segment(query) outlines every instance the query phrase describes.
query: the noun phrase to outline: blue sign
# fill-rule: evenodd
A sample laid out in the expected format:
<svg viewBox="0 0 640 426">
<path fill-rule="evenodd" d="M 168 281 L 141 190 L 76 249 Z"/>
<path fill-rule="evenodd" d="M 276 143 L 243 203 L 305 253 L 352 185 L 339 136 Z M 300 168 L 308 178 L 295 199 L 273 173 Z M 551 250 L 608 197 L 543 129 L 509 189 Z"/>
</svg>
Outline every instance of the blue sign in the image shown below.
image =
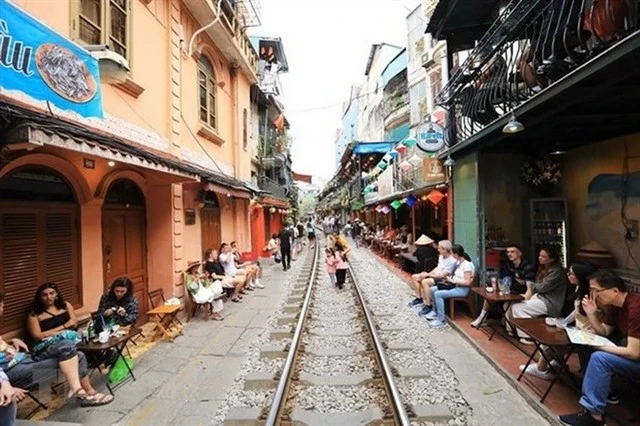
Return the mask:
<svg viewBox="0 0 640 426">
<path fill-rule="evenodd" d="M 0 86 L 3 92 L 12 91 L 19 91 L 39 101 L 47 101 L 63 110 L 71 110 L 84 117 L 103 117 L 101 88 L 100 83 L 98 60 L 94 58 L 84 49 L 49 28 L 6 0 L 0 0 Z"/>
<path fill-rule="evenodd" d="M 418 130 L 417 146 L 423 151 L 429 153 L 434 153 L 440 151 L 445 145 L 444 128 L 437 123 L 428 121 L 421 125 Z"/>
</svg>

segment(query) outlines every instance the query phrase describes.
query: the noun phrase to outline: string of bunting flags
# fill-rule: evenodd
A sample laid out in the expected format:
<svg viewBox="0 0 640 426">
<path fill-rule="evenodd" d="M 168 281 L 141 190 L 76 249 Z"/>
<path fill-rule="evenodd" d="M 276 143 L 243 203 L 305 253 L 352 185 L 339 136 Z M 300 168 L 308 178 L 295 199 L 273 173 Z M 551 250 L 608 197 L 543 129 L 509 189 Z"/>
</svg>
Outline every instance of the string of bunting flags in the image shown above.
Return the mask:
<svg viewBox="0 0 640 426">
<path fill-rule="evenodd" d="M 414 148 L 418 142 L 415 138 L 410 136 L 400 142 L 383 156 L 380 162 L 368 173 L 364 171 L 360 174 L 362 179 L 370 182 L 362 188 L 364 194 L 374 192 L 378 190 L 378 184 L 377 177 L 390 166 L 393 161 L 397 161 L 399 155 L 405 155 L 409 149 Z M 394 200 L 389 203 L 382 203 L 370 209 L 386 215 L 392 211 L 398 210 L 401 206 L 406 204 L 410 208 L 417 204 L 419 200 L 416 196 L 410 194 L 406 197 Z M 405 174 L 423 162 L 423 158 L 415 153 L 408 158 L 404 158 L 397 166 Z M 423 195 L 419 198 L 424 201 L 430 201 L 435 207 L 447 196 L 435 188 L 428 194 Z M 425 154 L 430 158 L 436 155 L 435 152 L 429 152 Z"/>
</svg>

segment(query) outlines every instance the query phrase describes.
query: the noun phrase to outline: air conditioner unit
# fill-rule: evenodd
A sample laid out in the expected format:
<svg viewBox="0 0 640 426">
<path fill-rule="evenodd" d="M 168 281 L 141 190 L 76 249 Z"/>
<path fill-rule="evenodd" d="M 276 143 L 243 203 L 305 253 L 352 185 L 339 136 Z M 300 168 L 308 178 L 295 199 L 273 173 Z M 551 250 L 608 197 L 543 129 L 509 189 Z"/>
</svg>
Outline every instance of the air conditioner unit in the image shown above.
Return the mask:
<svg viewBox="0 0 640 426">
<path fill-rule="evenodd" d="M 426 52 L 421 55 L 421 59 L 422 67 L 427 68 L 428 68 L 435 64 L 431 50 Z"/>
<path fill-rule="evenodd" d="M 109 49 L 109 46 L 105 45 L 90 45 L 85 47 L 93 57 L 99 60 L 100 76 L 103 83 L 124 83 L 129 76 L 130 68 L 127 60 L 121 55 Z"/>
</svg>

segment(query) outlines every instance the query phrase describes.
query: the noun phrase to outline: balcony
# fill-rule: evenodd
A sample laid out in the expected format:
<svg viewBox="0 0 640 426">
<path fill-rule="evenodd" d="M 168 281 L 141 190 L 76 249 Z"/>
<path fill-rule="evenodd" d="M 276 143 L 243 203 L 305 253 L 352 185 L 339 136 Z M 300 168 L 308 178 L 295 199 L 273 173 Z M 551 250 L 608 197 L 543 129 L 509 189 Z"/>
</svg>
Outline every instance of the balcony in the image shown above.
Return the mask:
<svg viewBox="0 0 640 426">
<path fill-rule="evenodd" d="M 246 32 L 247 17 L 241 15 L 237 1 L 235 7 L 229 0 L 182 0 L 201 26 L 207 25 L 215 20 L 218 7 L 218 1 L 220 2 L 220 17 L 216 24 L 205 31 L 231 64 L 238 66 L 249 79 L 251 84 L 258 84 L 258 55 L 254 49 Z"/>
<path fill-rule="evenodd" d="M 534 124 L 548 119 L 544 126 L 548 131 L 547 137 L 557 138 L 558 133 L 595 125 L 593 119 L 596 115 L 606 124 L 605 114 L 612 117 L 631 110 L 639 113 L 636 100 L 638 93 L 637 66 L 640 35 L 638 24 L 638 3 L 614 0 L 590 2 L 578 0 L 512 0 L 501 12 L 497 19 L 479 41 L 463 64 L 458 68 L 435 102 L 450 110 L 455 143 L 478 138 L 478 134 L 498 133 L 513 111 L 530 131 Z M 543 139 L 542 132 L 535 136 L 529 132 L 528 142 L 533 143 L 536 137 Z"/>
<path fill-rule="evenodd" d="M 384 99 L 382 106 L 382 113 L 384 117 L 384 124 L 385 128 L 395 127 L 394 125 L 408 120 L 410 111 L 409 106 L 409 97 L 407 91 L 398 91 Z"/>
<path fill-rule="evenodd" d="M 276 181 L 266 176 L 261 176 L 258 180 L 261 189 L 268 192 L 275 197 L 281 199 L 286 199 L 288 192 L 288 188 L 284 186 Z"/>
</svg>

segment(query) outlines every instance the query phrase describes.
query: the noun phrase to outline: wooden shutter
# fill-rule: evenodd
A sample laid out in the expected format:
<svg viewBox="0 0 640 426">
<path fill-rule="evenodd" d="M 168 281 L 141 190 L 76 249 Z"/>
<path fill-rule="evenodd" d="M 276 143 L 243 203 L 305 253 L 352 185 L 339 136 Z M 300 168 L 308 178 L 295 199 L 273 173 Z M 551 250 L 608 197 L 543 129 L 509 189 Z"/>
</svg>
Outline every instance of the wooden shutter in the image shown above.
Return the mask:
<svg viewBox="0 0 640 426">
<path fill-rule="evenodd" d="M 77 272 L 78 267 L 77 244 L 77 239 L 75 231 L 75 209 L 55 212 L 45 214 L 44 221 L 46 228 L 46 239 L 44 243 L 44 271 L 45 277 L 43 282 L 55 282 L 66 301 L 76 306 L 80 301 L 79 294 L 77 287 L 78 281 Z"/>
<path fill-rule="evenodd" d="M 0 329 L 2 333 L 24 327 L 26 316 L 31 309 L 36 289 L 42 283 L 52 281 L 56 283 L 66 300 L 75 305 L 81 302 L 81 285 L 79 277 L 79 268 L 78 237 L 76 225 L 77 206 L 55 206 L 26 203 L 18 207 L 8 207 L 0 206 L 0 289 L 5 293 L 4 314 Z"/>
<path fill-rule="evenodd" d="M 2 232 L 0 242 L 0 257 L 1 261 L 0 280 L 5 294 L 4 309 L 1 331 L 5 332 L 23 327 L 27 312 L 30 310 L 35 290 L 38 285 L 38 249 L 37 226 L 38 216 L 36 212 L 28 209 L 12 209 L 8 212 L 3 212 L 0 216 L 0 228 Z"/>
</svg>

